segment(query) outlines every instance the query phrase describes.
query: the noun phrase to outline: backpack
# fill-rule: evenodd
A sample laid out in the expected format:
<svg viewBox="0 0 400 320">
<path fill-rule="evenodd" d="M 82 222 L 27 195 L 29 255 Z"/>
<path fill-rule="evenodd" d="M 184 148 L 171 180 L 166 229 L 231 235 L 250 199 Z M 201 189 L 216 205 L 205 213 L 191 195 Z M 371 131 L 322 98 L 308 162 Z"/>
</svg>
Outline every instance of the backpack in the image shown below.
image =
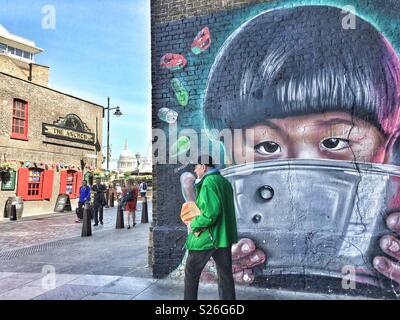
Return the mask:
<svg viewBox="0 0 400 320">
<path fill-rule="evenodd" d="M 129 190 L 125 196 L 125 200 L 128 201 L 134 200 L 134 195 L 132 190 L 130 190 L 130 192 Z"/>
<path fill-rule="evenodd" d="M 143 182 L 142 184 L 142 188 L 143 190 L 147 190 L 147 186 L 146 182 Z"/>
</svg>

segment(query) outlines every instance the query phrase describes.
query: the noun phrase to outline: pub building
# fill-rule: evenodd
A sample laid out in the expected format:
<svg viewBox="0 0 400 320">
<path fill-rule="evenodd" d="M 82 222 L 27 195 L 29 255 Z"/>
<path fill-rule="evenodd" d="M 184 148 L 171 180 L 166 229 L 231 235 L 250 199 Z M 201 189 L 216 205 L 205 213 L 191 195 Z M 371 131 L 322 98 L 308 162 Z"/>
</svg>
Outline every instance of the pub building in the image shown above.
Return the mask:
<svg viewBox="0 0 400 320">
<path fill-rule="evenodd" d="M 83 178 L 90 179 L 89 184 L 94 182 L 90 173 L 101 167 L 103 158 L 101 150 L 103 107 L 99 105 L 48 87 L 49 67 L 35 63 L 35 56 L 43 51 L 34 42 L 12 34 L 0 25 L 0 164 L 1 175 L 0 208 L 4 208 L 8 197 L 19 197 L 23 199 L 23 217 L 30 215 L 53 212 L 59 194 L 68 194 L 73 208 L 76 204 Z M 3 169 L 6 164 L 8 170 Z"/>
</svg>

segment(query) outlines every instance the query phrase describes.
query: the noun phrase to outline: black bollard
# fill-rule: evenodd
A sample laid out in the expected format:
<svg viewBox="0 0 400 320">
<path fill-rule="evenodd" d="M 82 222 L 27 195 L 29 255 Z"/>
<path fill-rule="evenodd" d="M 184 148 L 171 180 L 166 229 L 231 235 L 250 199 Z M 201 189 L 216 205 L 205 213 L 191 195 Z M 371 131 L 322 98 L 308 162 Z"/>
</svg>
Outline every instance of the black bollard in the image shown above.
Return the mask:
<svg viewBox="0 0 400 320">
<path fill-rule="evenodd" d="M 141 223 L 148 223 L 148 209 L 147 202 L 147 198 L 146 196 L 141 198 L 143 199 L 142 202 L 142 212 Z"/>
<path fill-rule="evenodd" d="M 109 208 L 109 189 L 107 189 L 106 192 L 106 203 L 105 208 Z"/>
<path fill-rule="evenodd" d="M 12 205 L 11 208 L 10 220 L 15 221 L 17 220 L 17 215 L 16 206 L 14 205 Z"/>
<path fill-rule="evenodd" d="M 112 193 L 111 196 L 110 203 L 110 207 L 114 207 L 115 198 L 114 197 L 114 193 Z"/>
<path fill-rule="evenodd" d="M 116 225 L 116 229 L 123 229 L 124 227 L 124 219 L 123 212 L 120 201 L 119 200 L 117 210 Z"/>
<path fill-rule="evenodd" d="M 92 235 L 91 222 L 91 216 L 90 207 L 88 202 L 85 202 L 84 206 L 83 217 L 83 221 L 82 232 L 81 236 L 83 237 L 87 237 Z"/>
</svg>

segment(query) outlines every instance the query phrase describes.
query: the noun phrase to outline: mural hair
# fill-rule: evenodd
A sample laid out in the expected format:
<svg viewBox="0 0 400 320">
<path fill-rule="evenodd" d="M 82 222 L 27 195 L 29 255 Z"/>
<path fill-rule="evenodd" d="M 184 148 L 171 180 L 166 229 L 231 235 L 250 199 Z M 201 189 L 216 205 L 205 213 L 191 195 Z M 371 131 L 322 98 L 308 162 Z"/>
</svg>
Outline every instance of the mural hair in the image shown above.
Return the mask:
<svg viewBox="0 0 400 320">
<path fill-rule="evenodd" d="M 208 129 L 244 128 L 261 123 L 266 119 L 329 112 L 345 112 L 370 122 L 387 135 L 398 129 L 399 123 L 400 64 L 398 56 L 389 42 L 373 25 L 359 17 L 356 18 L 356 28 L 347 30 L 342 27 L 343 12 L 340 8 L 325 6 L 301 6 L 297 7 L 263 12 L 242 25 L 225 41 L 216 58 L 209 75 L 204 102 L 204 110 L 205 124 Z"/>
</svg>

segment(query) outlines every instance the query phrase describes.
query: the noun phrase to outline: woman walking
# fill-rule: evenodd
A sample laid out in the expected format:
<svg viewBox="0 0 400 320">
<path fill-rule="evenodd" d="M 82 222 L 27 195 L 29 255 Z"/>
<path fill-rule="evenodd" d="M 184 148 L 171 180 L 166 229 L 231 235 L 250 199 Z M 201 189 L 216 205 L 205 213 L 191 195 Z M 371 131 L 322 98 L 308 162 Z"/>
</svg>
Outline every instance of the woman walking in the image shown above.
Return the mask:
<svg viewBox="0 0 400 320">
<path fill-rule="evenodd" d="M 135 215 L 139 190 L 138 186 L 137 184 L 133 182 L 129 182 L 128 185 L 126 192 L 125 198 L 126 202 L 125 209 L 127 212 L 127 217 L 128 225 L 127 229 L 131 229 L 130 220 L 131 215 L 132 217 L 132 226 L 133 228 L 136 224 L 135 219 L 136 221 L 136 215 Z"/>
</svg>

